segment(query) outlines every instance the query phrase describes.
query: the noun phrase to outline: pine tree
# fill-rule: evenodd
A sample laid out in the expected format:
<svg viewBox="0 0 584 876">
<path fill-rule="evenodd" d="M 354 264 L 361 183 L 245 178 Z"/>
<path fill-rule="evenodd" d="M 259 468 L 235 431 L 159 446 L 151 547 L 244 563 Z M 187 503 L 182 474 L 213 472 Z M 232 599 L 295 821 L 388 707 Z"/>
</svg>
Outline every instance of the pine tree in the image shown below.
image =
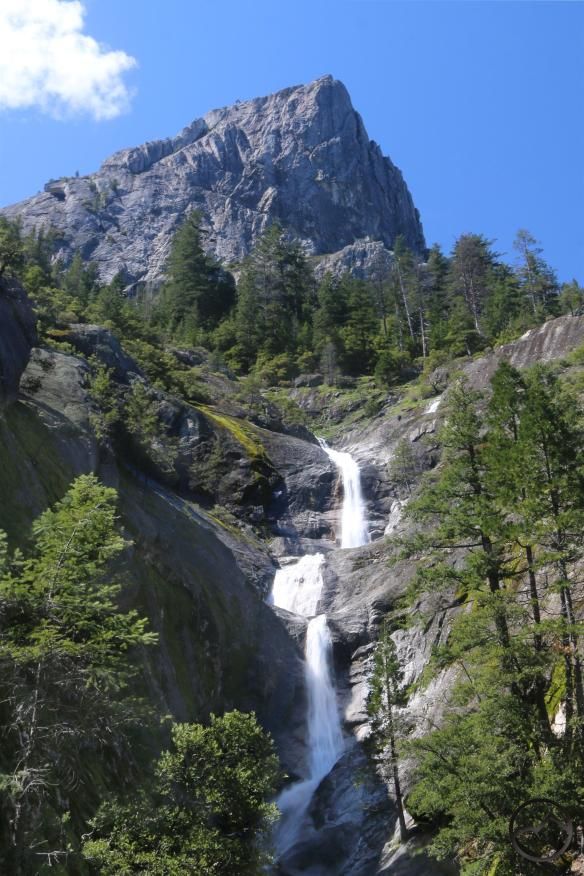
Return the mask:
<svg viewBox="0 0 584 876">
<path fill-rule="evenodd" d="M 343 357 L 343 363 L 348 372 L 356 375 L 369 373 L 374 359 L 374 340 L 378 327 L 378 319 L 369 286 L 364 281 L 353 278 L 346 278 L 343 282 L 347 291 L 347 321 L 341 332 L 344 350 Z"/>
<path fill-rule="evenodd" d="M 490 466 L 490 476 L 493 498 L 501 514 L 506 516 L 506 528 L 511 550 L 524 560 L 518 563 L 513 573 L 518 581 L 527 576 L 529 591 L 529 605 L 534 652 L 523 674 L 523 690 L 527 697 L 532 696 L 536 705 L 540 728 L 540 744 L 551 746 L 554 742 L 546 707 L 545 696 L 549 666 L 544 646 L 541 601 L 541 584 L 538 580 L 538 569 L 533 522 L 526 513 L 527 488 L 525 474 L 532 454 L 522 439 L 522 426 L 527 398 L 527 386 L 521 374 L 506 362 L 501 362 L 491 381 L 492 393 L 487 410 L 488 438 L 487 454 Z"/>
<path fill-rule="evenodd" d="M 272 357 L 284 352 L 297 353 L 301 328 L 311 317 L 311 312 L 315 305 L 312 276 L 300 247 L 296 242 L 287 240 L 280 226 L 274 223 L 265 231 L 244 263 L 238 287 L 235 321 L 237 345 L 234 355 L 244 368 L 250 368 L 260 351 Z"/>
<path fill-rule="evenodd" d="M 445 338 L 447 322 L 449 313 L 449 301 L 447 285 L 449 262 L 442 252 L 438 244 L 434 244 L 430 249 L 426 265 L 426 272 L 428 285 L 427 318 L 429 325 L 429 330 L 428 334 L 430 351 L 442 349 L 446 346 Z"/>
<path fill-rule="evenodd" d="M 384 622 L 375 648 L 373 672 L 368 703 L 368 711 L 372 719 L 372 727 L 378 758 L 393 785 L 397 810 L 401 842 L 406 842 L 408 838 L 399 768 L 398 742 L 403 726 L 403 721 L 398 712 L 399 708 L 404 706 L 403 672 L 397 654 L 395 644 L 391 638 L 389 624 Z"/>
<path fill-rule="evenodd" d="M 463 299 L 471 316 L 476 331 L 481 337 L 484 333 L 482 317 L 492 278 L 492 270 L 495 260 L 495 256 L 490 248 L 492 243 L 481 235 L 473 234 L 463 234 L 457 240 L 454 247 L 450 264 L 449 275 L 449 283 L 452 294 Z"/>
<path fill-rule="evenodd" d="M 520 229 L 517 233 L 514 243 L 514 248 L 518 254 L 519 260 L 516 269 L 517 278 L 524 295 L 528 302 L 534 316 L 541 320 L 547 313 L 554 313 L 557 307 L 558 284 L 554 273 L 541 257 L 542 250 L 537 241 L 526 229 Z"/>
<path fill-rule="evenodd" d="M 407 247 L 403 236 L 399 235 L 394 242 L 392 273 L 394 290 L 394 299 L 399 312 L 400 308 L 405 318 L 408 333 L 413 349 L 416 339 L 412 310 L 414 306 L 413 296 L 416 283 L 415 264 L 413 254 Z"/>
<path fill-rule="evenodd" d="M 146 632 L 146 622 L 133 611 L 122 613 L 116 605 L 121 587 L 108 574 L 109 564 L 126 546 L 116 527 L 115 492 L 101 485 L 93 475 L 80 476 L 60 503 L 40 516 L 34 525 L 32 550 L 26 558 L 17 552 L 8 557 L 4 546 L 0 585 L 0 656 L 1 718 L 3 739 L 0 803 L 3 871 L 17 876 L 35 871 L 48 841 L 64 843 L 58 819 L 66 806 L 66 788 L 92 781 L 90 764 L 84 765 L 84 750 L 107 752 L 115 759 L 124 752 L 124 729 L 136 723 L 141 715 L 126 688 L 133 672 L 127 658 L 128 648 L 153 643 L 153 636 Z"/>
<path fill-rule="evenodd" d="M 0 215 L 0 278 L 6 275 L 11 275 L 19 272 L 23 266 L 24 262 L 24 258 L 23 245 L 19 226 L 15 223 L 11 222 L 4 217 Z"/>
<path fill-rule="evenodd" d="M 317 306 L 313 316 L 315 348 L 319 354 L 327 344 L 332 343 L 335 347 L 337 354 L 342 354 L 342 342 L 340 338 L 340 330 L 345 325 L 348 315 L 348 286 L 345 278 L 340 281 L 328 273 L 323 278 L 317 289 Z"/>
<path fill-rule="evenodd" d="M 524 461 L 520 471 L 522 488 L 525 495 L 524 508 L 525 524 L 530 530 L 538 555 L 538 566 L 554 569 L 552 588 L 559 594 L 561 610 L 560 632 L 564 659 L 566 690 L 566 737 L 581 748 L 584 744 L 584 682 L 579 640 L 582 630 L 576 619 L 574 604 L 574 586 L 579 586 L 575 570 L 584 557 L 584 474 L 582 466 L 582 449 L 584 442 L 580 411 L 576 400 L 561 389 L 557 375 L 549 368 L 537 366 L 528 374 L 526 399 L 519 430 L 519 451 Z"/>
<path fill-rule="evenodd" d="M 95 296 L 98 290 L 98 272 L 97 265 L 93 262 L 88 263 L 84 261 L 80 253 L 76 252 L 69 266 L 60 277 L 60 287 L 69 295 L 80 302 L 81 306 L 86 307 Z"/>
<path fill-rule="evenodd" d="M 408 805 L 414 816 L 438 819 L 439 829 L 431 848 L 439 856 L 459 856 L 464 874 L 487 873 L 516 873 L 507 835 L 508 820 L 515 807 L 530 797 L 554 796 L 576 814 L 580 812 L 578 801 L 584 757 L 582 737 L 583 694 L 580 643 L 582 628 L 575 611 L 580 585 L 576 570 L 584 557 L 584 488 L 581 460 L 583 438 L 579 406 L 548 367 L 537 366 L 524 376 L 503 362 L 492 379 L 493 392 L 483 417 L 478 397 L 459 385 L 454 392 L 443 437 L 444 459 L 406 511 L 428 529 L 412 542 L 423 557 L 417 576 L 418 587 L 426 591 L 447 585 L 472 604 L 454 618 L 447 641 L 436 650 L 431 661 L 436 671 L 447 666 L 456 671 L 456 680 L 439 727 L 431 726 L 408 746 L 418 760 L 417 777 Z M 549 708 L 560 698 L 566 706 L 566 729 L 563 736 L 551 733 Z"/>
<path fill-rule="evenodd" d="M 573 316 L 581 313 L 584 303 L 584 289 L 575 278 L 570 283 L 563 283 L 560 290 L 559 303 L 560 308 L 563 313 L 568 313 Z"/>
<path fill-rule="evenodd" d="M 531 323 L 526 318 L 525 309 L 522 305 L 522 295 L 515 276 L 509 267 L 500 263 L 493 266 L 492 277 L 488 297 L 485 302 L 483 322 L 486 335 L 492 339 L 502 335 L 508 327 L 512 327 L 522 329 Z"/>
<path fill-rule="evenodd" d="M 407 490 L 408 495 L 411 495 L 414 482 L 419 471 L 419 463 L 413 450 L 411 442 L 406 437 L 398 442 L 392 455 L 389 467 L 389 477 L 392 482 Z"/>
<path fill-rule="evenodd" d="M 449 391 L 446 410 L 446 420 L 439 437 L 443 452 L 443 458 L 437 473 L 430 476 L 419 495 L 407 505 L 406 514 L 416 522 L 433 527 L 430 532 L 414 541 L 413 550 L 431 550 L 435 560 L 418 572 L 419 585 L 425 589 L 456 584 L 459 594 L 473 595 L 478 599 L 484 612 L 492 618 L 500 651 L 499 658 L 506 672 L 511 672 L 514 664 L 508 618 L 508 596 L 505 585 L 509 572 L 509 557 L 507 553 L 505 520 L 494 502 L 488 459 L 482 434 L 482 422 L 478 407 L 482 397 L 461 379 Z M 447 560 L 453 550 L 465 552 L 464 561 L 455 569 Z"/>
<path fill-rule="evenodd" d="M 235 301 L 235 289 L 231 275 L 224 271 L 219 263 L 205 252 L 202 242 L 203 238 L 202 217 L 196 210 L 189 214 L 175 235 L 167 265 L 168 279 L 164 287 L 158 317 L 171 337 L 191 343 L 198 343 L 200 331 L 208 331 L 214 328 L 229 311 Z"/>
</svg>

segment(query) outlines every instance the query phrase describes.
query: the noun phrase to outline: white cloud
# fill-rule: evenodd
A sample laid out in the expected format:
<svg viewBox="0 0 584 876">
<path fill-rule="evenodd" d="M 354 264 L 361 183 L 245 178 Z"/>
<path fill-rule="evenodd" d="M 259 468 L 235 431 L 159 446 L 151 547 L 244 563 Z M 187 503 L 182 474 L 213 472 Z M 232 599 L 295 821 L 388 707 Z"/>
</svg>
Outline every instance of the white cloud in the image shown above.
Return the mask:
<svg viewBox="0 0 584 876">
<path fill-rule="evenodd" d="M 128 108 L 131 94 L 122 75 L 136 65 L 136 60 L 122 51 L 112 51 L 97 42 L 94 38 L 83 33 L 85 10 L 81 0 L 0 0 L 0 109 L 12 109 L 37 107 L 56 117 L 79 113 L 89 114 L 98 120 L 113 118 Z"/>
</svg>

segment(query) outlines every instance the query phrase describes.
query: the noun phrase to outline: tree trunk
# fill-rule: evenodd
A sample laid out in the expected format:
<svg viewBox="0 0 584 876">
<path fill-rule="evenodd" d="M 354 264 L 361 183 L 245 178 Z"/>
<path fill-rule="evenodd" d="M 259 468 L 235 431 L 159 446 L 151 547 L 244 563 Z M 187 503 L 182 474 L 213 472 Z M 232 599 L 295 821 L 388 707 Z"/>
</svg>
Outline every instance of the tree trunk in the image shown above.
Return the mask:
<svg viewBox="0 0 584 876">
<path fill-rule="evenodd" d="M 390 751 L 394 789 L 397 809 L 400 837 L 401 842 L 406 842 L 408 838 L 408 832 L 406 824 L 402 790 L 399 775 L 398 761 L 395 742 L 393 727 L 390 732 Z"/>
<path fill-rule="evenodd" d="M 562 642 L 564 653 L 564 661 L 566 677 L 565 707 L 566 711 L 566 718 L 565 741 L 566 747 L 570 750 L 573 736 L 573 729 L 572 724 L 574 716 L 574 683 L 571 650 L 571 644 L 570 637 L 567 628 L 562 637 Z M 565 592 L 562 588 L 561 595 L 561 613 L 565 623 L 568 624 L 568 612 L 566 604 Z"/>
<path fill-rule="evenodd" d="M 401 296 L 411 339 L 415 342 L 415 336 L 406 293 L 399 262 L 396 262 L 396 267 Z"/>
<path fill-rule="evenodd" d="M 526 545 L 525 551 L 528 573 L 533 621 L 538 628 L 534 632 L 534 648 L 537 653 L 542 652 L 543 642 L 539 627 L 541 620 L 540 603 L 536 577 L 533 565 L 534 560 L 532 545 Z M 534 695 L 542 737 L 548 746 L 554 743 L 554 736 L 550 724 L 545 698 L 546 683 L 544 678 L 537 678 Z"/>
<path fill-rule="evenodd" d="M 420 308 L 420 329 L 422 345 L 422 355 L 424 359 L 427 357 L 427 349 L 425 329 L 424 318 L 424 313 L 422 308 Z"/>
<path fill-rule="evenodd" d="M 390 756 L 392 773 L 401 841 L 404 842 L 408 839 L 408 833 L 405 818 L 403 798 L 399 776 L 399 765 L 397 752 L 393 713 L 392 694 L 392 682 L 386 661 L 384 661 L 385 675 L 385 687 L 387 715 L 386 715 L 389 731 Z"/>
</svg>

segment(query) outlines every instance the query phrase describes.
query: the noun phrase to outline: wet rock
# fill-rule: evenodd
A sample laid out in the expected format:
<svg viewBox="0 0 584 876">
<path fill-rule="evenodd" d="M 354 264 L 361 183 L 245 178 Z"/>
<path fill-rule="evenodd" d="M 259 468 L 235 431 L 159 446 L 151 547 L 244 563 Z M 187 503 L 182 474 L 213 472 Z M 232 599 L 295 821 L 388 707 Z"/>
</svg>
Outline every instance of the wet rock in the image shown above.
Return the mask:
<svg viewBox="0 0 584 876">
<path fill-rule="evenodd" d="M 274 533 L 287 539 L 312 538 L 318 539 L 331 535 L 331 520 L 327 515 L 335 505 L 334 488 L 338 481 L 338 473 L 327 456 L 317 443 L 311 443 L 289 436 L 263 432 L 262 439 L 274 467 L 281 477 L 273 492 L 268 514 L 273 523 Z"/>
</svg>

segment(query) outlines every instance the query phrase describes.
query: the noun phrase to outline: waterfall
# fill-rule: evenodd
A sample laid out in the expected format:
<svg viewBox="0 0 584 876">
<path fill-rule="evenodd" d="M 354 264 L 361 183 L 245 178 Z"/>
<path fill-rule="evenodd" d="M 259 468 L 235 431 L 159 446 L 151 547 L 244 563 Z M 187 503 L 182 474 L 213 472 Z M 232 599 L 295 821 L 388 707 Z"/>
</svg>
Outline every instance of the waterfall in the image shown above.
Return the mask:
<svg viewBox="0 0 584 876">
<path fill-rule="evenodd" d="M 337 451 L 330 448 L 323 439 L 318 439 L 320 445 L 336 466 L 340 469 L 344 493 L 342 509 L 341 528 L 341 548 L 348 548 L 358 547 L 370 541 L 365 514 L 365 507 L 362 495 L 360 473 L 358 464 L 349 453 Z"/>
<path fill-rule="evenodd" d="M 308 773 L 306 778 L 286 788 L 278 797 L 277 804 L 282 814 L 275 837 L 278 854 L 282 856 L 299 838 L 311 800 L 320 782 L 331 771 L 343 752 L 343 738 L 331 668 L 332 643 L 326 615 L 317 613 L 323 585 L 324 554 L 317 554 L 294 558 L 276 573 L 271 593 L 268 599 L 270 604 L 308 618 L 305 648 L 305 680 L 308 702 L 307 725 Z M 341 547 L 355 547 L 369 542 L 365 516 L 365 508 L 361 491 L 359 467 L 349 454 L 332 450 L 321 440 L 320 445 L 341 470 L 344 494 L 342 510 L 342 530 Z"/>
<path fill-rule="evenodd" d="M 296 562 L 288 564 L 276 572 L 271 593 L 268 599 L 269 603 L 304 617 L 312 617 L 316 615 L 318 602 L 323 588 L 322 567 L 325 557 L 319 553 L 314 555 L 305 555 Z"/>
<path fill-rule="evenodd" d="M 276 838 L 278 850 L 282 853 L 292 845 L 297 837 L 313 794 L 321 780 L 328 774 L 342 753 L 343 742 L 334 686 L 330 669 L 331 640 L 325 614 L 316 615 L 323 586 L 322 570 L 324 559 L 323 554 L 307 555 L 277 571 L 269 601 L 274 605 L 310 619 L 306 630 L 305 659 L 305 679 L 308 701 L 307 734 L 307 745 L 309 757 L 307 778 L 286 789 L 279 797 L 277 803 L 282 815 Z"/>
<path fill-rule="evenodd" d="M 331 638 L 325 614 L 321 614 L 311 619 L 308 625 L 306 637 L 306 675 L 309 705 L 308 712 L 308 735 L 310 742 L 310 777 L 321 779 L 328 774 L 338 759 L 342 751 L 342 735 L 335 693 L 330 671 Z"/>
<path fill-rule="evenodd" d="M 306 633 L 305 662 L 305 677 L 308 699 L 307 736 L 307 747 L 309 752 L 308 773 L 307 778 L 286 788 L 277 799 L 277 804 L 282 814 L 276 837 L 276 845 L 280 855 L 289 849 L 299 837 L 304 819 L 314 793 L 321 781 L 332 769 L 343 752 L 343 738 L 335 691 L 330 669 L 331 639 L 325 614 L 310 619 Z"/>
</svg>

